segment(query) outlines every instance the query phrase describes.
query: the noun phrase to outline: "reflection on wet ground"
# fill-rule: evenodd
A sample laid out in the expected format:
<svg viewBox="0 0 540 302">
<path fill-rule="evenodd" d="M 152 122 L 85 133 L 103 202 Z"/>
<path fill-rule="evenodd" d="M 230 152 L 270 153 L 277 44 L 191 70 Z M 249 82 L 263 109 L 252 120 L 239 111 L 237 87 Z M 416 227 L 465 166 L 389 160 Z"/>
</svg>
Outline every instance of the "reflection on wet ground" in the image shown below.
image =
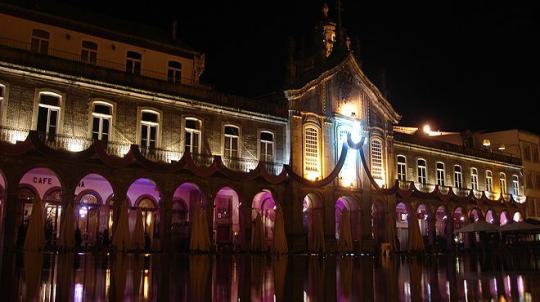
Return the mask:
<svg viewBox="0 0 540 302">
<path fill-rule="evenodd" d="M 224 301 L 481 301 L 540 301 L 540 260 L 526 253 L 503 256 L 478 257 L 473 255 L 449 256 L 375 258 L 367 256 L 318 256 L 296 255 L 280 257 L 273 257 L 258 255 L 205 255 L 159 254 L 134 255 L 25 253 L 21 254 L 4 254 L 2 258 L 2 301 Z"/>
</svg>

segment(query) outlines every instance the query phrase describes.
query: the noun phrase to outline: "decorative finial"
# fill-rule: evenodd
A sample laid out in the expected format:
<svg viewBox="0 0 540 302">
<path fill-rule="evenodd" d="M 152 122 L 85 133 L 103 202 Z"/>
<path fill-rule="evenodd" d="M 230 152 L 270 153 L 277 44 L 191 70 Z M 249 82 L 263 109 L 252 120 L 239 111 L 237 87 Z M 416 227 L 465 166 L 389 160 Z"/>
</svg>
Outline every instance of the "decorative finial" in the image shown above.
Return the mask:
<svg viewBox="0 0 540 302">
<path fill-rule="evenodd" d="M 323 14 L 323 16 L 325 19 L 329 17 L 328 16 L 329 9 L 328 5 L 325 1 L 321 10 Z"/>
</svg>

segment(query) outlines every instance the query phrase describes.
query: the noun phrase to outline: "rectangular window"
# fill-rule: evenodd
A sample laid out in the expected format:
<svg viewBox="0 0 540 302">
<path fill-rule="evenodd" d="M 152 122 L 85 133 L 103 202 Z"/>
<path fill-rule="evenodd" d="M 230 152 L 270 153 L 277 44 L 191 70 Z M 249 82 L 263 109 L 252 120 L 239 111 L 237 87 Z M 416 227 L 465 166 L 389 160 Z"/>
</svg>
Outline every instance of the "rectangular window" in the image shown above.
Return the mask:
<svg viewBox="0 0 540 302">
<path fill-rule="evenodd" d="M 383 179 L 384 170 L 383 167 L 383 163 L 382 142 L 377 139 L 373 139 L 371 145 L 371 170 L 372 176 L 376 179 Z"/>
<path fill-rule="evenodd" d="M 417 170 L 418 182 L 421 184 L 425 185 L 427 182 L 427 177 L 426 164 L 425 160 L 419 159 L 417 162 Z"/>
<path fill-rule="evenodd" d="M 493 181 L 492 172 L 490 171 L 486 171 L 486 186 L 485 190 L 489 192 L 493 192 Z"/>
<path fill-rule="evenodd" d="M 533 182 L 534 184 L 533 177 L 533 173 L 527 173 L 526 176 L 526 188 L 529 189 L 533 189 Z"/>
<path fill-rule="evenodd" d="M 406 160 L 405 156 L 401 156 L 401 155 L 397 157 L 397 172 L 398 180 L 402 181 L 406 181 Z"/>
<path fill-rule="evenodd" d="M 476 168 L 472 168 L 471 171 L 471 185 L 473 190 L 478 190 L 478 170 Z"/>
<path fill-rule="evenodd" d="M 506 194 L 507 192 L 507 188 L 506 175 L 504 173 L 500 173 L 500 178 L 499 176 L 500 183 L 500 187 L 501 193 Z"/>
<path fill-rule="evenodd" d="M 532 155 L 532 161 L 535 163 L 539 163 L 539 150 L 538 145 L 534 144 L 531 149 Z"/>
<path fill-rule="evenodd" d="M 157 135 L 159 124 L 159 118 L 157 113 L 148 111 L 143 111 L 141 121 L 141 147 L 145 148 L 152 149 L 156 148 L 157 144 Z"/>
<path fill-rule="evenodd" d="M 127 53 L 126 68 L 126 72 L 139 75 L 141 74 L 141 62 L 142 58 L 141 54 L 133 51 L 128 51 Z"/>
<path fill-rule="evenodd" d="M 224 152 L 224 156 L 230 158 L 238 158 L 239 156 L 239 129 L 238 127 L 230 126 L 226 126 L 225 128 L 224 135 L 225 141 Z"/>
<path fill-rule="evenodd" d="M 196 119 L 189 118 L 185 120 L 185 150 L 187 150 L 193 154 L 200 154 L 201 138 L 201 122 Z"/>
<path fill-rule="evenodd" d="M 110 128 L 112 117 L 112 106 L 105 104 L 98 103 L 94 105 L 94 109 L 92 115 L 92 138 L 95 140 L 101 140 L 105 142 L 109 141 L 110 133 Z"/>
<path fill-rule="evenodd" d="M 314 175 L 319 172 L 319 167 L 318 144 L 318 131 L 314 128 L 305 128 L 305 144 L 304 146 L 305 150 L 304 154 L 305 158 L 305 169 L 308 174 L 311 172 Z"/>
<path fill-rule="evenodd" d="M 518 196 L 520 192 L 519 189 L 519 179 L 517 175 L 513 175 L 512 178 L 512 187 L 513 191 L 512 193 L 517 196 Z"/>
<path fill-rule="evenodd" d="M 262 131 L 260 134 L 260 160 L 264 162 L 273 162 L 274 160 L 274 140 L 273 142 L 274 137 L 272 133 L 266 131 Z"/>
<path fill-rule="evenodd" d="M 445 171 L 444 164 L 440 162 L 438 162 L 436 166 L 437 170 L 436 171 L 436 177 L 437 185 L 441 186 L 445 186 Z"/>
<path fill-rule="evenodd" d="M 523 157 L 525 161 L 531 161 L 531 146 L 528 144 L 524 143 L 523 146 Z"/>
<path fill-rule="evenodd" d="M 40 97 L 38 109 L 37 130 L 38 134 L 44 139 L 50 140 L 54 140 L 57 133 L 59 115 L 60 107 L 60 97 L 56 95 L 46 94 L 40 94 L 39 99 Z"/>
<path fill-rule="evenodd" d="M 2 85 L 0 85 L 0 122 L 1 122 L 3 106 L 4 104 L 4 99 L 5 87 Z"/>
<path fill-rule="evenodd" d="M 178 84 L 182 83 L 181 82 L 181 71 L 182 67 L 181 63 L 174 61 L 169 61 L 168 66 L 168 71 L 167 76 L 168 82 Z"/>
<path fill-rule="evenodd" d="M 42 54 L 48 54 L 49 38 L 49 33 L 46 31 L 38 29 L 33 29 L 32 32 L 31 47 L 31 51 L 34 52 Z"/>
<path fill-rule="evenodd" d="M 83 41 L 82 43 L 81 56 L 81 61 L 87 63 L 95 65 L 97 62 L 97 50 L 98 46 L 96 43 L 89 41 Z"/>
<path fill-rule="evenodd" d="M 461 166 L 454 166 L 454 184 L 456 188 L 462 188 L 463 182 Z"/>
</svg>

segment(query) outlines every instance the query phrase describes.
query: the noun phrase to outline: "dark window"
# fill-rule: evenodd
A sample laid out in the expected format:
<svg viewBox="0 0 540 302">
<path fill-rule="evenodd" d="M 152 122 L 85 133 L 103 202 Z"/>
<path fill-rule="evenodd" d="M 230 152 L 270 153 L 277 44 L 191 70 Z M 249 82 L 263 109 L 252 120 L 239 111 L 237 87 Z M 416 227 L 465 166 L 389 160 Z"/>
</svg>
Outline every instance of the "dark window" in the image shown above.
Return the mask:
<svg viewBox="0 0 540 302">
<path fill-rule="evenodd" d="M 153 122 L 157 123 L 158 121 L 158 115 L 154 113 L 150 112 L 143 112 L 142 115 L 142 120 L 144 121 Z"/>
<path fill-rule="evenodd" d="M 128 51 L 127 53 L 126 68 L 126 72 L 136 74 L 140 74 L 141 72 L 141 62 L 142 58 L 141 54 L 138 53 L 133 51 Z"/>
<path fill-rule="evenodd" d="M 260 137 L 261 140 L 269 141 L 273 141 L 273 134 L 268 132 L 261 132 Z"/>
<path fill-rule="evenodd" d="M 238 136 L 239 134 L 239 129 L 236 127 L 229 126 L 225 127 L 225 134 L 230 135 Z"/>
<path fill-rule="evenodd" d="M 92 64 L 96 64 L 97 60 L 97 49 L 98 47 L 96 43 L 89 41 L 83 41 L 82 44 L 81 57 L 81 61 L 84 62 Z"/>
<path fill-rule="evenodd" d="M 31 47 L 31 51 L 43 54 L 48 54 L 49 38 L 49 33 L 46 31 L 38 29 L 34 29 L 32 32 Z"/>
<path fill-rule="evenodd" d="M 40 97 L 40 104 L 43 104 L 53 106 L 59 106 L 59 97 L 52 95 L 45 94 L 41 94 Z"/>
<path fill-rule="evenodd" d="M 181 70 L 182 66 L 181 63 L 174 61 L 169 61 L 168 66 L 168 80 L 169 82 L 178 84 L 181 83 Z"/>
</svg>

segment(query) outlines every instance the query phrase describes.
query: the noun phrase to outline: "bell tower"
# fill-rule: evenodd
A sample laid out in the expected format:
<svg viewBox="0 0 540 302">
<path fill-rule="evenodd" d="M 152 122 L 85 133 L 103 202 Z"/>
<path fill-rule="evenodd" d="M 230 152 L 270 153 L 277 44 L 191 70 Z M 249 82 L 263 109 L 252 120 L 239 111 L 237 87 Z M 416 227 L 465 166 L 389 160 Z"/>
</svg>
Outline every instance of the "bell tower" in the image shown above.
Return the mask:
<svg viewBox="0 0 540 302">
<path fill-rule="evenodd" d="M 324 57 L 327 58 L 331 55 L 334 47 L 334 43 L 336 42 L 336 23 L 330 21 L 328 14 L 330 9 L 325 1 L 321 10 L 323 15 L 323 18 L 321 23 L 322 35 L 323 48 L 324 52 Z"/>
</svg>

